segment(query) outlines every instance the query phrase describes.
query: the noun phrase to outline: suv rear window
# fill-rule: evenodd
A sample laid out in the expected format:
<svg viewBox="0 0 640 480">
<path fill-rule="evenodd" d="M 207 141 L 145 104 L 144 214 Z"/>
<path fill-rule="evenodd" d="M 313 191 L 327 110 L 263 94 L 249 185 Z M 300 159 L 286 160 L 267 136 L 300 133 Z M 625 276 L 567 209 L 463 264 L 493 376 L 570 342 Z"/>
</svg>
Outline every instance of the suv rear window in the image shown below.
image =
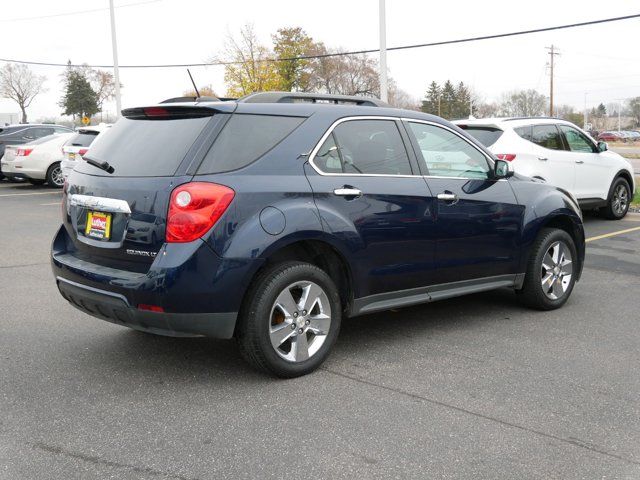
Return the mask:
<svg viewBox="0 0 640 480">
<path fill-rule="evenodd" d="M 97 137 L 98 133 L 97 131 L 81 131 L 70 138 L 64 145 L 70 146 L 89 147 L 95 138 Z"/>
<path fill-rule="evenodd" d="M 84 162 L 76 167 L 79 171 L 94 174 L 101 174 L 120 177 L 125 176 L 145 177 L 150 176 L 170 176 L 174 174 L 206 124 L 211 120 L 211 115 L 194 118 L 150 119 L 132 119 L 124 117 L 118 120 L 100 139 L 91 149 L 88 155 L 91 159 L 101 162 L 108 162 L 114 169 L 113 173 L 109 174 Z"/>
<path fill-rule="evenodd" d="M 248 165 L 262 156 L 277 145 L 302 123 L 306 118 L 266 115 L 234 114 L 228 122 L 205 157 L 196 174 L 204 174 L 219 173 L 238 169 Z"/>
<path fill-rule="evenodd" d="M 493 145 L 502 135 L 504 133 L 503 130 L 493 127 L 487 127 L 464 125 L 460 125 L 461 130 L 462 129 L 477 140 L 486 147 Z"/>
</svg>

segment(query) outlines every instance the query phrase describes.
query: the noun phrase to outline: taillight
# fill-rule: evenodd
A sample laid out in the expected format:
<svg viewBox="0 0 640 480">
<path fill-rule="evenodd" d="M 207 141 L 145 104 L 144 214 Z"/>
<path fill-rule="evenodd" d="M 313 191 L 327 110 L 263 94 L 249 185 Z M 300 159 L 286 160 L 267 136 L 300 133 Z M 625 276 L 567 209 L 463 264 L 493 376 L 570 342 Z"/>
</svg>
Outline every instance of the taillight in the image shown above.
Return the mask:
<svg viewBox="0 0 640 480">
<path fill-rule="evenodd" d="M 78 152 L 78 153 L 80 156 L 84 156 L 87 153 L 88 149 L 89 148 L 83 148 L 85 149 L 80 149 Z"/>
<path fill-rule="evenodd" d="M 17 151 L 16 156 L 25 157 L 23 156 L 27 156 L 34 150 L 31 148 L 18 148 Z"/>
<path fill-rule="evenodd" d="M 496 158 L 497 158 L 500 160 L 511 161 L 515 160 L 516 156 L 516 154 L 495 154 Z"/>
<path fill-rule="evenodd" d="M 174 189 L 171 195 L 166 228 L 166 242 L 173 243 L 189 242 L 201 237 L 218 221 L 234 198 L 235 192 L 230 188 L 219 184 L 200 182 L 192 182 L 180 186 Z"/>
</svg>

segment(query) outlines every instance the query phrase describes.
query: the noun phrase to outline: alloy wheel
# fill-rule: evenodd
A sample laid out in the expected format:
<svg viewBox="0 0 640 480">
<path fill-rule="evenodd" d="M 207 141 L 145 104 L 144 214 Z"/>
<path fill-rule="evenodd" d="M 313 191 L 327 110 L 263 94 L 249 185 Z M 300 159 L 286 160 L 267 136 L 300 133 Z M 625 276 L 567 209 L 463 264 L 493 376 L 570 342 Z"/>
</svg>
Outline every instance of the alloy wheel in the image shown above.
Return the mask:
<svg viewBox="0 0 640 480">
<path fill-rule="evenodd" d="M 573 265 L 571 252 L 568 246 L 562 241 L 556 241 L 548 249 L 543 258 L 541 268 L 541 284 L 543 291 L 548 298 L 552 300 L 557 300 L 564 296 L 571 285 Z"/>
<path fill-rule="evenodd" d="M 627 189 L 624 184 L 619 184 L 615 189 L 613 193 L 612 204 L 612 209 L 615 214 L 619 216 L 623 215 L 626 211 L 628 205 L 629 199 L 629 194 Z"/>
<path fill-rule="evenodd" d="M 63 186 L 64 182 L 64 178 L 62 172 L 61 166 L 57 166 L 52 170 L 51 175 L 51 179 L 54 185 L 58 187 L 59 187 Z"/>
<path fill-rule="evenodd" d="M 331 307 L 327 295 L 319 285 L 310 281 L 300 281 L 287 286 L 277 297 L 271 310 L 269 321 L 269 335 L 272 346 L 278 355 L 284 359 L 293 362 L 302 362 L 307 360 L 317 353 L 327 338 L 331 324 Z"/>
</svg>

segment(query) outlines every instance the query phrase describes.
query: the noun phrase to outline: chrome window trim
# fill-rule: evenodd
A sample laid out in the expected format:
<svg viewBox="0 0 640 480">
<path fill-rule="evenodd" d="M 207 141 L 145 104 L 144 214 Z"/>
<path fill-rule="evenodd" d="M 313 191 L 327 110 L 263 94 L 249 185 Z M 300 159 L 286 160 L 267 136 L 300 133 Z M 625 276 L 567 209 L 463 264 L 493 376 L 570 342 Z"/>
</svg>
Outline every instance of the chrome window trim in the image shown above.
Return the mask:
<svg viewBox="0 0 640 480">
<path fill-rule="evenodd" d="M 494 163 L 494 160 L 474 144 L 454 130 L 445 125 L 434 122 L 423 120 L 403 117 L 401 120 L 404 122 L 420 123 L 444 129 L 452 133 L 474 148 L 488 161 L 489 171 Z M 469 177 L 428 175 L 424 175 L 424 178 L 449 179 L 478 180 L 489 180 L 490 176 L 485 179 Z M 498 179 L 502 181 L 507 179 Z"/>
<path fill-rule="evenodd" d="M 124 200 L 102 197 L 98 197 L 76 194 L 71 194 L 69 201 L 71 206 L 77 206 L 89 209 L 95 209 L 99 211 L 114 213 L 121 213 L 130 214 L 131 212 L 129 204 Z"/>
<path fill-rule="evenodd" d="M 422 175 L 414 175 L 374 174 L 348 173 L 335 173 L 323 172 L 320 168 L 315 165 L 314 160 L 317 153 L 327 139 L 333 132 L 336 127 L 343 122 L 357 120 L 390 120 L 395 122 L 402 120 L 398 117 L 384 116 L 351 116 L 341 118 L 335 121 L 323 135 L 311 152 L 309 156 L 309 163 L 316 172 L 321 176 L 348 177 L 369 177 L 414 178 L 422 177 Z"/>
</svg>

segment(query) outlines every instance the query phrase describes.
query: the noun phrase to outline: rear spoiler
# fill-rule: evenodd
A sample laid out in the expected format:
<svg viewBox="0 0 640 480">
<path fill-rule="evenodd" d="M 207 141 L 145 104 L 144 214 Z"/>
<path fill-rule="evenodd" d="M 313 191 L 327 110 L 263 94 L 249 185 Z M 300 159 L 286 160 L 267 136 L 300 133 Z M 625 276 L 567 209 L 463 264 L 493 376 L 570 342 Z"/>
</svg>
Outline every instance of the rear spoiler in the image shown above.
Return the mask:
<svg viewBox="0 0 640 480">
<path fill-rule="evenodd" d="M 231 103 L 225 105 L 220 103 L 214 106 L 210 104 L 206 106 L 204 105 L 200 106 L 161 104 L 157 106 L 142 107 L 130 108 L 122 110 L 122 115 L 126 118 L 131 119 L 154 120 L 162 120 L 199 118 L 212 116 L 216 113 L 229 113 L 235 111 L 235 104 Z"/>
</svg>

